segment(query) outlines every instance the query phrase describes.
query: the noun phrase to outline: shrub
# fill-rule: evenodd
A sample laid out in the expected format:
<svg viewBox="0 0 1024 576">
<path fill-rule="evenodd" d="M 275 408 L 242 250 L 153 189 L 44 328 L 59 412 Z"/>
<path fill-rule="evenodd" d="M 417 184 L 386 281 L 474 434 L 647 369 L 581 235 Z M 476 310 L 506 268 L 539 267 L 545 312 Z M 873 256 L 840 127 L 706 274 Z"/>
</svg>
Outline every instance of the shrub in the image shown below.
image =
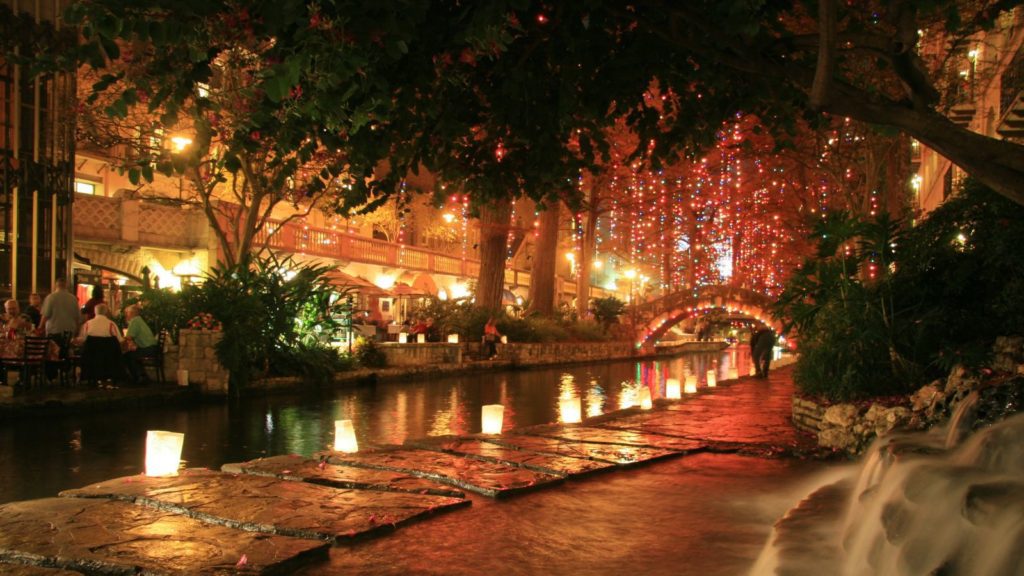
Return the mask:
<svg viewBox="0 0 1024 576">
<path fill-rule="evenodd" d="M 236 393 L 246 384 L 253 374 L 268 367 L 279 373 L 312 374 L 320 368 L 302 365 L 303 358 L 319 362 L 333 353 L 327 345 L 339 328 L 337 317 L 338 296 L 326 277 L 329 267 L 296 263 L 289 258 L 279 259 L 271 255 L 266 257 L 253 256 L 250 260 L 231 267 L 215 266 L 203 284 L 181 294 L 185 300 L 184 309 L 196 312 L 210 312 L 223 326 L 224 335 L 217 347 L 218 358 L 229 372 L 232 392 Z M 333 367 L 334 363 L 328 362 L 325 367 Z"/>
<path fill-rule="evenodd" d="M 356 342 L 354 351 L 354 355 L 360 366 L 371 368 L 384 367 L 386 364 L 386 357 L 375 340 L 359 338 Z"/>
<path fill-rule="evenodd" d="M 798 331 L 801 356 L 793 377 L 803 391 L 837 400 L 903 393 L 927 380 L 946 374 L 955 363 L 977 367 L 985 361 L 997 335 L 1017 334 L 1024 323 L 1024 225 L 1024 208 L 969 180 L 960 192 L 932 213 L 920 226 L 909 229 L 884 217 L 868 222 L 843 214 L 834 214 L 815 228 L 818 250 L 791 278 L 777 304 L 776 315 L 788 319 L 788 328 Z"/>
<path fill-rule="evenodd" d="M 595 318 L 606 330 L 613 324 L 617 323 L 620 316 L 626 311 L 626 306 L 624 302 L 612 296 L 601 298 L 596 298 L 592 300 L 590 309 Z"/>
</svg>

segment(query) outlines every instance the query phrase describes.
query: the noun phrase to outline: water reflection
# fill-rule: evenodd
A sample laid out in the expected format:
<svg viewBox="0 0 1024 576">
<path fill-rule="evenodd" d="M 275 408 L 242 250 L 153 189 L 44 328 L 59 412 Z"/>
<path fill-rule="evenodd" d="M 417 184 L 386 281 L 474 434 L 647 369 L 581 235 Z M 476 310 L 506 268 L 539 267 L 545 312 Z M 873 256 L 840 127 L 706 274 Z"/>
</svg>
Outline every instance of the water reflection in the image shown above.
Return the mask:
<svg viewBox="0 0 1024 576">
<path fill-rule="evenodd" d="M 360 445 L 396 444 L 427 435 L 467 434 L 481 431 L 481 406 L 488 404 L 504 405 L 504 429 L 560 421 L 560 399 L 567 397 L 582 399 L 587 417 L 639 404 L 641 386 L 650 390 L 653 398 L 663 398 L 667 378 L 684 379 L 687 374 L 697 374 L 699 388 L 705 387 L 707 370 L 715 370 L 720 380 L 728 379 L 733 370 L 744 370 L 751 365 L 745 345 L 712 354 L 688 355 L 654 361 L 613 363 L 557 369 L 476 374 L 436 380 L 392 383 L 326 392 L 320 395 L 256 398 L 232 404 L 201 405 L 185 409 L 150 409 L 45 419 L 21 419 L 0 425 L 0 502 L 52 496 L 58 491 L 142 471 L 145 430 L 160 429 L 187 433 L 183 457 L 190 466 L 217 467 L 224 463 L 280 454 L 310 454 L 333 446 L 334 420 L 352 419 Z"/>
</svg>

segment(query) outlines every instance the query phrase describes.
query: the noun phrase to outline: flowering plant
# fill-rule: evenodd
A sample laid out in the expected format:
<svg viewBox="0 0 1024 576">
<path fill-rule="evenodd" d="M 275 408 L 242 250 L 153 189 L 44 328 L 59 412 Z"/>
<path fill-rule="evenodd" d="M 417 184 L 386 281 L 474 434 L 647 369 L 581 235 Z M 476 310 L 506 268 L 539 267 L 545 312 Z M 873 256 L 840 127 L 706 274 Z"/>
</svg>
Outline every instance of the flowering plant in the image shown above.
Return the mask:
<svg viewBox="0 0 1024 576">
<path fill-rule="evenodd" d="M 211 313 L 199 313 L 190 320 L 187 323 L 188 328 L 196 330 L 203 330 L 218 331 L 222 330 L 221 324 Z"/>
</svg>

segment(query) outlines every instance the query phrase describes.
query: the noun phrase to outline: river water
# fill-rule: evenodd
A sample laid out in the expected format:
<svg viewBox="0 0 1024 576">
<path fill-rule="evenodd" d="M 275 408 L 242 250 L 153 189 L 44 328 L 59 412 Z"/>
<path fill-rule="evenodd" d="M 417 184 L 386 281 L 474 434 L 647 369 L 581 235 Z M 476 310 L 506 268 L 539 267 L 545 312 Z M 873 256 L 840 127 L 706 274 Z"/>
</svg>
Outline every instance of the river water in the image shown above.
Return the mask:
<svg viewBox="0 0 1024 576">
<path fill-rule="evenodd" d="M 585 415 L 595 415 L 636 404 L 640 386 L 650 386 L 654 399 L 663 395 L 665 379 L 690 373 L 704 375 L 710 367 L 718 370 L 720 380 L 750 370 L 745 347 L 734 347 L 720 353 L 694 354 L 640 362 L 618 362 L 561 368 L 483 373 L 438 379 L 376 384 L 309 394 L 255 398 L 236 403 L 216 403 L 185 407 L 138 409 L 104 413 L 20 419 L 0 424 L 0 502 L 52 496 L 62 490 L 142 471 L 146 430 L 159 429 L 186 433 L 183 457 L 189 467 L 219 468 L 221 464 L 280 454 L 310 454 L 331 446 L 335 419 L 353 419 L 360 443 L 395 444 L 423 436 L 480 432 L 480 406 L 497 403 L 505 405 L 504 428 L 558 421 L 558 400 L 563 394 L 581 397 Z"/>
</svg>

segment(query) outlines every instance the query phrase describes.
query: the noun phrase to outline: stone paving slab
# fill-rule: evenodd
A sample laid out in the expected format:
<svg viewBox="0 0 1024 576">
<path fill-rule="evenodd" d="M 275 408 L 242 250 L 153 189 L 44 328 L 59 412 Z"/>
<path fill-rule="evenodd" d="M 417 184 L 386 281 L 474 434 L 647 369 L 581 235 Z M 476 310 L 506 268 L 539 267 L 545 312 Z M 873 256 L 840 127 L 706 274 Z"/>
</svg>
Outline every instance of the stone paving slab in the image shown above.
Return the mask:
<svg viewBox="0 0 1024 576">
<path fill-rule="evenodd" d="M 632 446 L 644 446 L 665 449 L 684 454 L 702 450 L 706 448 L 706 444 L 700 440 L 667 436 L 636 430 L 622 430 L 602 427 L 588 426 L 543 425 L 522 430 L 524 434 L 592 443 Z"/>
<path fill-rule="evenodd" d="M 431 450 L 438 450 L 481 460 L 526 468 L 532 470 L 558 476 L 578 476 L 614 468 L 613 463 L 563 455 L 523 450 L 516 447 L 487 442 L 481 438 L 448 437 L 433 437 L 406 443 L 406 445 Z"/>
<path fill-rule="evenodd" d="M 528 491 L 564 480 L 561 476 L 536 471 L 518 467 L 440 452 L 401 447 L 393 447 L 355 453 L 325 452 L 314 457 L 326 457 L 330 463 L 344 465 L 394 471 L 409 474 L 447 484 L 490 497 L 498 498 Z"/>
<path fill-rule="evenodd" d="M 626 466 L 680 454 L 673 450 L 651 447 L 582 442 L 560 438 L 553 438 L 520 434 L 506 434 L 483 440 L 487 442 L 519 449 L 588 459 L 622 466 Z"/>
<path fill-rule="evenodd" d="M 337 542 L 387 531 L 431 512 L 470 504 L 469 500 L 429 495 L 362 490 L 348 490 L 263 476 L 235 475 L 202 469 L 191 469 L 173 477 L 148 477 L 140 475 L 120 478 L 61 493 L 63 497 L 119 499 L 182 514 L 207 522 L 245 530 Z"/>
<path fill-rule="evenodd" d="M 142 574 L 160 575 L 287 574 L 312 561 L 326 560 L 329 544 L 325 542 L 235 530 L 227 527 L 210 525 L 182 515 L 117 501 L 70 498 L 48 498 L 0 505 L 0 562 L 42 565 L 87 573 L 116 576 Z"/>
<path fill-rule="evenodd" d="M 325 461 L 316 460 L 297 455 L 286 455 L 258 459 L 246 462 L 224 464 L 221 471 L 234 474 L 248 474 L 274 477 L 286 480 L 300 481 L 346 489 L 373 490 L 427 494 L 459 498 L 464 498 L 466 493 L 426 479 L 398 472 L 329 464 Z"/>
</svg>

